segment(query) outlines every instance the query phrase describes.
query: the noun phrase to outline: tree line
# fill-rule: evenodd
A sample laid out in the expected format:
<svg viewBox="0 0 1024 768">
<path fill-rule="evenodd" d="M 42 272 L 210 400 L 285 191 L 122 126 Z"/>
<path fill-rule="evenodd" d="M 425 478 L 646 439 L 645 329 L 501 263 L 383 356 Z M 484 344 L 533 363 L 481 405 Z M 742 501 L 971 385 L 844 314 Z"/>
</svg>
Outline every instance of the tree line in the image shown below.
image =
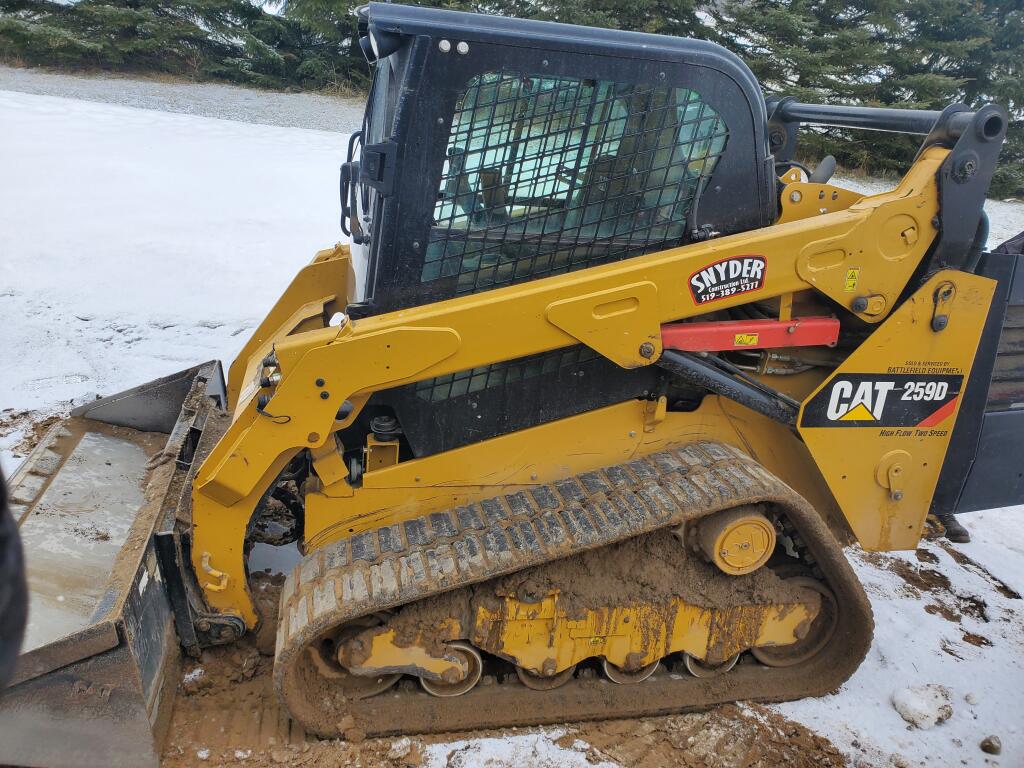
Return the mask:
<svg viewBox="0 0 1024 768">
<path fill-rule="evenodd" d="M 706 39 L 722 44 L 744 59 L 767 90 L 817 102 L 856 103 L 939 109 L 956 100 L 973 106 L 992 100 L 1008 107 L 1014 120 L 992 192 L 999 196 L 1024 196 L 1024 2 L 1015 0 L 547 0 L 415 0 L 424 5 Z M 318 89 L 331 86 L 363 90 L 369 73 L 356 41 L 355 8 L 365 0 L 273 0 L 275 7 L 255 0 L 81 0 L 71 3 L 48 0 L 0 0 L 0 58 L 17 63 L 177 75 L 273 88 Z M 812 133 L 803 140 L 807 154 L 833 153 L 844 167 L 877 174 L 904 168 L 919 143 L 914 137 L 831 130 Z"/>
</svg>

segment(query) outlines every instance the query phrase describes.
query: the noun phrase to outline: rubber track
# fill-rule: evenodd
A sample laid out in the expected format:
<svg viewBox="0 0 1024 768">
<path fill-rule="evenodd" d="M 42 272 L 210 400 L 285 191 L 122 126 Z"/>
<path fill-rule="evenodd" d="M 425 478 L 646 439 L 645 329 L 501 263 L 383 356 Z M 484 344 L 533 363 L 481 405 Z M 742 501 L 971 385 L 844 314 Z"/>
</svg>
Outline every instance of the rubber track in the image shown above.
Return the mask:
<svg viewBox="0 0 1024 768">
<path fill-rule="evenodd" d="M 748 456 L 731 447 L 711 442 L 696 442 L 623 464 L 373 530 L 330 544 L 302 559 L 286 580 L 281 597 L 274 676 L 277 693 L 297 721 L 310 731 L 329 738 L 340 735 L 336 724 L 349 714 L 368 735 L 450 730 L 684 711 L 736 699 L 782 700 L 826 693 L 838 687 L 857 667 L 870 645 L 872 626 L 870 606 L 860 584 L 825 524 L 801 497 Z M 332 629 L 361 616 L 702 517 L 724 509 L 763 501 L 775 505 L 797 528 L 840 603 L 840 624 L 830 645 L 806 665 L 780 670 L 745 664 L 718 679 L 700 680 L 657 675 L 641 685 L 621 686 L 578 678 L 554 691 L 536 692 L 519 685 L 480 686 L 463 696 L 442 700 L 418 692 L 390 693 L 354 702 L 310 690 L 301 671 L 304 648 Z"/>
</svg>

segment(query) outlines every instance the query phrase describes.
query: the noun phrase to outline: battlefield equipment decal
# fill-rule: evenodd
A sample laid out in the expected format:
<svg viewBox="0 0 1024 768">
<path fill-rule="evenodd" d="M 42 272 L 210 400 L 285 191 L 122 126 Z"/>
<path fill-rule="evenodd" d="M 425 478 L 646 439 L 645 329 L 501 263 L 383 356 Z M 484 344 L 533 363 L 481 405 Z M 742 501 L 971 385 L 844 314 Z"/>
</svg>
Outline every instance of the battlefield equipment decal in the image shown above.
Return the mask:
<svg viewBox="0 0 1024 768">
<path fill-rule="evenodd" d="M 801 427 L 892 427 L 925 429 L 939 426 L 954 413 L 963 383 L 963 375 L 907 374 L 842 374 L 835 377 L 806 404 L 801 421 Z"/>
<path fill-rule="evenodd" d="M 688 284 L 695 303 L 701 304 L 757 290 L 763 287 L 766 273 L 766 258 L 759 255 L 744 255 L 720 260 L 696 271 L 690 276 Z"/>
</svg>

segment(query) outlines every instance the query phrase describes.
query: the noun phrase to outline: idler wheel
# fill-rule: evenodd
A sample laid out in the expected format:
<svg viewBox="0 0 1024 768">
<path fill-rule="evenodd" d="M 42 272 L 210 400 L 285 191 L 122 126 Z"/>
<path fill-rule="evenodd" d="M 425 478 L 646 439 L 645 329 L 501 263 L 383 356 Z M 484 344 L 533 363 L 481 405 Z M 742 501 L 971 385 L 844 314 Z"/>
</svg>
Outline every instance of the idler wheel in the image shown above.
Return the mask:
<svg viewBox="0 0 1024 768">
<path fill-rule="evenodd" d="M 384 619 L 375 615 L 364 618 L 342 628 L 335 639 L 325 638 L 318 643 L 308 647 L 307 652 L 318 674 L 343 690 L 345 697 L 352 699 L 365 699 L 379 694 L 389 689 L 403 676 L 399 673 L 367 676 L 354 675 L 337 661 L 337 649 L 345 640 L 369 627 L 379 625 Z"/>
<path fill-rule="evenodd" d="M 785 579 L 788 584 L 812 590 L 821 595 L 821 605 L 819 613 L 812 622 L 805 635 L 794 643 L 785 646 L 755 647 L 749 650 L 760 663 L 770 667 L 791 667 L 802 663 L 813 657 L 827 645 L 836 629 L 839 615 L 838 606 L 835 596 L 827 586 L 812 577 L 800 575 Z"/>
<path fill-rule="evenodd" d="M 390 688 L 401 678 L 401 674 L 395 674 L 368 676 L 355 676 L 335 662 L 325 659 L 325 651 L 311 646 L 308 650 L 308 654 L 318 674 L 343 690 L 345 696 L 352 699 L 365 699 L 383 692 Z M 330 651 L 326 650 L 328 656 Z"/>
</svg>

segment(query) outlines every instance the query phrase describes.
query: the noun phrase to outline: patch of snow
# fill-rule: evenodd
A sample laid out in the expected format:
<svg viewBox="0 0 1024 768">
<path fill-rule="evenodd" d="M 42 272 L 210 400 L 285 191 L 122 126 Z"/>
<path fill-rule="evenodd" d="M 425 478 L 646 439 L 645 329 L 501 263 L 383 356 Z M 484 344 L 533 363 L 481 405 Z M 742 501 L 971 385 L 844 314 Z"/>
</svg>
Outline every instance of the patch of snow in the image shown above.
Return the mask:
<svg viewBox="0 0 1024 768">
<path fill-rule="evenodd" d="M 590 761 L 585 752 L 564 748 L 554 742 L 566 733 L 559 729 L 513 734 L 498 738 L 492 737 L 467 739 L 429 745 L 423 749 L 424 768 L 538 768 L 616 768 L 617 764 L 605 761 L 595 763 Z"/>
<path fill-rule="evenodd" d="M 945 685 L 927 684 L 919 686 L 911 686 L 897 690 L 892 695 L 891 700 L 894 708 L 907 722 L 923 730 L 929 729 L 950 719 L 953 714 L 950 690 Z"/>
<path fill-rule="evenodd" d="M 210 749 L 204 748 L 197 750 L 196 754 L 198 759 L 204 761 L 209 759 L 210 755 Z"/>
<path fill-rule="evenodd" d="M 5 477 L 10 477 L 20 464 L 24 457 L 19 454 L 15 454 L 14 447 L 22 440 L 25 435 L 25 429 L 15 429 L 6 434 L 0 435 L 0 471 L 2 471 Z"/>
<path fill-rule="evenodd" d="M 1024 538 L 1021 534 L 1023 508 L 1017 508 L 985 510 L 958 516 L 958 520 L 967 528 L 972 538 L 971 543 L 956 546 L 975 561 L 984 565 L 989 572 L 1019 594 L 1024 594 Z M 1018 606 L 1019 612 L 1024 606 Z"/>
<path fill-rule="evenodd" d="M 954 547 L 978 565 L 959 564 L 941 545 L 922 541 L 921 548 L 934 563 L 920 562 L 912 551 L 868 556 L 853 546 L 846 551 L 870 598 L 874 612 L 875 632 L 871 649 L 858 671 L 834 695 L 775 705 L 780 712 L 828 738 L 849 756 L 851 764 L 886 765 L 898 754 L 910 766 L 955 765 L 984 767 L 991 764 L 978 745 L 988 734 L 998 734 L 1007 755 L 1024 755 L 1024 721 L 1020 719 L 1019 692 L 1024 689 L 1024 601 L 1012 594 L 1024 592 L 1024 506 L 964 514 L 957 517 L 971 531 L 972 543 Z M 933 682 L 948 688 L 955 703 L 950 719 L 926 732 L 912 728 L 895 710 L 889 700 L 898 690 Z M 920 591 L 907 584 L 891 567 L 894 562 L 939 572 L 951 581 L 947 590 Z M 956 622 L 943 617 L 942 612 L 960 617 Z"/>
<path fill-rule="evenodd" d="M 890 179 L 885 179 L 860 176 L 849 176 L 837 175 L 832 177 L 829 183 L 836 186 L 866 195 L 871 195 L 883 193 L 892 189 L 896 186 L 898 180 L 894 178 Z"/>
<path fill-rule="evenodd" d="M 337 170 L 344 158 L 347 136 L 338 133 L 273 127 L 0 90 L 0 124 L 4 125 L 0 153 L 5 182 L 0 188 L 0 266 L 6 363 L 0 370 L 1 407 L 52 412 L 89 392 L 109 394 L 212 358 L 230 361 L 300 267 L 340 239 Z"/>
<path fill-rule="evenodd" d="M 1024 202 L 1010 202 L 986 200 L 985 209 L 989 216 L 990 230 L 988 241 L 988 248 L 994 248 L 1024 231 Z"/>
<path fill-rule="evenodd" d="M 205 673 L 204 667 L 198 667 L 187 672 L 183 676 L 182 681 L 185 683 L 191 683 L 196 681 L 203 677 Z"/>
</svg>

